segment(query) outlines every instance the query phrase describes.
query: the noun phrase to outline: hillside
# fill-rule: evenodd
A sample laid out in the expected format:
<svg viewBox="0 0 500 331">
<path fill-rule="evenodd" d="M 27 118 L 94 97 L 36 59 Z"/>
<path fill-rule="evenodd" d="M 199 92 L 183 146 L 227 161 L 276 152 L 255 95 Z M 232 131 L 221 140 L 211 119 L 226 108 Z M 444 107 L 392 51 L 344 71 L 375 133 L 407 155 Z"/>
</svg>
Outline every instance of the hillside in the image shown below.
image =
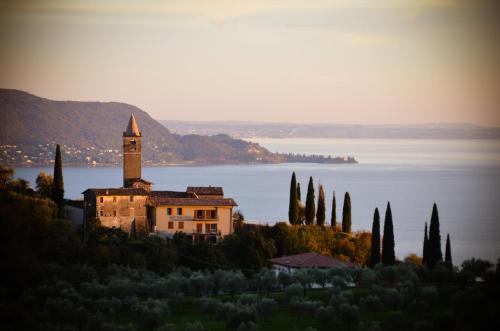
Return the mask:
<svg viewBox="0 0 500 331">
<path fill-rule="evenodd" d="M 0 162 L 16 166 L 41 166 L 50 164 L 56 144 L 62 144 L 64 152 L 65 165 L 117 165 L 121 163 L 122 133 L 126 127 L 130 114 L 134 113 L 143 136 L 143 163 L 147 165 L 178 164 L 227 164 L 250 163 L 268 163 L 285 162 L 289 157 L 272 153 L 257 144 L 235 139 L 225 135 L 206 136 L 194 135 L 181 136 L 170 132 L 167 128 L 152 118 L 144 111 L 134 106 L 116 102 L 94 102 L 54 101 L 35 96 L 18 90 L 0 89 L 0 112 L 2 116 L 0 123 Z"/>
</svg>

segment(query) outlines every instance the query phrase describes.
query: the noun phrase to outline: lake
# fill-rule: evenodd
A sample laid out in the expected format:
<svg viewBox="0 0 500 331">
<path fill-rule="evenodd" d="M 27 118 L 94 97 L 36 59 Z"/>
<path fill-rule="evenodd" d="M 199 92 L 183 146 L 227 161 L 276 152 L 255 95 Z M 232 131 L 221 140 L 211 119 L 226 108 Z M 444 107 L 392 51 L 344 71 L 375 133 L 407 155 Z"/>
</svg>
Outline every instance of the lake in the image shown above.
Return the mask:
<svg viewBox="0 0 500 331">
<path fill-rule="evenodd" d="M 401 258 L 412 252 L 421 255 L 424 223 L 429 221 L 433 203 L 437 202 L 440 218 L 443 254 L 446 234 L 450 233 L 454 262 L 458 263 L 473 256 L 495 260 L 500 256 L 500 140 L 424 140 L 364 139 L 284 139 L 251 138 L 272 151 L 332 155 L 353 156 L 361 163 L 332 165 L 311 164 L 245 165 L 195 167 L 155 167 L 143 169 L 143 177 L 154 182 L 154 190 L 185 190 L 186 186 L 207 185 L 223 186 L 225 195 L 234 198 L 248 221 L 271 224 L 287 219 L 290 178 L 294 170 L 301 185 L 304 200 L 309 176 L 313 176 L 315 185 L 321 183 L 325 189 L 327 205 L 327 220 L 329 220 L 333 190 L 337 198 L 337 220 L 341 219 L 341 214 L 344 192 L 349 191 L 352 202 L 352 230 L 370 230 L 374 208 L 379 207 L 382 223 L 387 202 L 391 202 L 396 243 L 396 255 Z M 122 168 L 64 168 L 66 198 L 81 198 L 81 194 L 87 187 L 116 187 L 122 185 Z M 33 182 L 41 169 L 52 174 L 52 169 L 21 168 L 16 170 L 16 176 Z"/>
</svg>

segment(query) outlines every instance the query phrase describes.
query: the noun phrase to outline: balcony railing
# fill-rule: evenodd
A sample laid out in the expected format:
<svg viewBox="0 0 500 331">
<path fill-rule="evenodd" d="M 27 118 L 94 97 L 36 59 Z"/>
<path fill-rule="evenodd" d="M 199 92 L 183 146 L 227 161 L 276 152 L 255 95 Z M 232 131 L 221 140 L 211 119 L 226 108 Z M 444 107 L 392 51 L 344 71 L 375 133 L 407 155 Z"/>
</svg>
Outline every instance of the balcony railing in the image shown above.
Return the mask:
<svg viewBox="0 0 500 331">
<path fill-rule="evenodd" d="M 181 215 L 169 215 L 168 217 L 168 221 L 192 221 L 194 220 L 193 216 Z"/>
<path fill-rule="evenodd" d="M 198 218 L 195 214 L 194 219 L 196 221 L 202 221 L 217 222 L 219 220 L 218 216 L 213 217 L 215 218 L 210 217 L 206 217 Z"/>
</svg>

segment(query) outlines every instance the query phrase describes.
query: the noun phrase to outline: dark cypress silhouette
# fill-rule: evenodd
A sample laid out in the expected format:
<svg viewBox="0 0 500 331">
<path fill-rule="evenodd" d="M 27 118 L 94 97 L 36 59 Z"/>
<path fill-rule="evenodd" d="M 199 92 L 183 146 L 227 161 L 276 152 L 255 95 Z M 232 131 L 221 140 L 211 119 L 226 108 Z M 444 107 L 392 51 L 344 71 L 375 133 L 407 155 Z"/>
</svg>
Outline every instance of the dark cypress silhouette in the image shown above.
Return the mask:
<svg viewBox="0 0 500 331">
<path fill-rule="evenodd" d="M 429 230 L 428 252 L 427 261 L 428 266 L 433 269 L 437 262 L 442 261 L 441 239 L 440 232 L 439 218 L 437 206 L 434 202 L 431 218 Z"/>
<path fill-rule="evenodd" d="M 300 183 L 297 183 L 297 200 L 300 201 L 301 201 L 301 194 Z"/>
<path fill-rule="evenodd" d="M 429 247 L 428 233 L 427 222 L 425 222 L 424 236 L 423 247 L 423 253 L 422 262 L 425 266 L 426 265 L 428 264 L 428 245 Z"/>
<path fill-rule="evenodd" d="M 395 252 L 394 248 L 395 246 L 393 226 L 391 207 L 389 202 L 388 202 L 386 211 L 385 216 L 382 245 L 382 263 L 385 265 L 395 265 Z"/>
<path fill-rule="evenodd" d="M 64 214 L 64 187 L 62 169 L 62 160 L 60 146 L 61 145 L 57 144 L 56 149 L 53 178 L 52 195 L 52 200 L 57 204 L 58 210 L 58 216 L 63 218 Z"/>
<path fill-rule="evenodd" d="M 297 194 L 297 189 L 296 176 L 294 172 L 293 172 L 291 180 L 290 189 L 289 210 L 289 220 L 290 224 L 294 225 L 298 223 L 299 221 L 299 212 Z"/>
<path fill-rule="evenodd" d="M 351 225 L 352 221 L 351 216 L 351 201 L 350 196 L 348 192 L 345 193 L 343 208 L 342 219 L 342 232 L 349 233 L 351 232 Z"/>
<path fill-rule="evenodd" d="M 324 226 L 325 222 L 326 214 L 325 197 L 323 187 L 320 183 L 319 188 L 318 199 L 318 203 L 316 217 L 316 221 L 318 226 Z"/>
<path fill-rule="evenodd" d="M 453 266 L 451 252 L 450 234 L 447 234 L 446 246 L 445 253 L 445 263 L 448 267 L 452 268 Z"/>
<path fill-rule="evenodd" d="M 376 208 L 374 212 L 372 227 L 371 248 L 371 252 L 370 261 L 369 263 L 370 267 L 373 267 L 379 263 L 380 263 L 381 256 L 380 249 L 380 218 L 378 208 Z"/>
<path fill-rule="evenodd" d="M 335 191 L 333 191 L 332 205 L 331 222 L 331 226 L 335 231 L 336 229 L 337 221 L 336 200 L 335 195 Z"/>
<path fill-rule="evenodd" d="M 305 210 L 305 223 L 308 225 L 314 224 L 315 212 L 315 196 L 313 182 L 312 175 L 309 180 L 308 188 L 307 192 Z"/>
</svg>

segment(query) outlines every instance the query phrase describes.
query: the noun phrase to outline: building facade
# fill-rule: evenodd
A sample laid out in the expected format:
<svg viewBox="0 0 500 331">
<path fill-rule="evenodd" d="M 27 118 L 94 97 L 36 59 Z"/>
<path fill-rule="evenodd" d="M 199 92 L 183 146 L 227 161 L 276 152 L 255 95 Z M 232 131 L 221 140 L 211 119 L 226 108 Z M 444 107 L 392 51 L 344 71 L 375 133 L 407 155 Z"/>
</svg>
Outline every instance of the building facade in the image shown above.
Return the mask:
<svg viewBox="0 0 500 331">
<path fill-rule="evenodd" d="M 154 233 L 163 236 L 169 237 L 178 232 L 183 232 L 190 236 L 196 241 L 218 242 L 222 237 L 234 231 L 232 218 L 233 208 L 237 205 L 232 198 L 225 198 L 222 187 L 187 187 L 186 192 L 170 191 L 156 191 L 152 190 L 153 183 L 141 178 L 142 137 L 133 114 L 123 135 L 123 187 L 117 188 L 90 188 L 83 192 L 84 198 L 84 222 L 90 219 L 98 218 L 103 226 L 119 228 L 127 232 L 136 231 L 141 234 Z"/>
</svg>

